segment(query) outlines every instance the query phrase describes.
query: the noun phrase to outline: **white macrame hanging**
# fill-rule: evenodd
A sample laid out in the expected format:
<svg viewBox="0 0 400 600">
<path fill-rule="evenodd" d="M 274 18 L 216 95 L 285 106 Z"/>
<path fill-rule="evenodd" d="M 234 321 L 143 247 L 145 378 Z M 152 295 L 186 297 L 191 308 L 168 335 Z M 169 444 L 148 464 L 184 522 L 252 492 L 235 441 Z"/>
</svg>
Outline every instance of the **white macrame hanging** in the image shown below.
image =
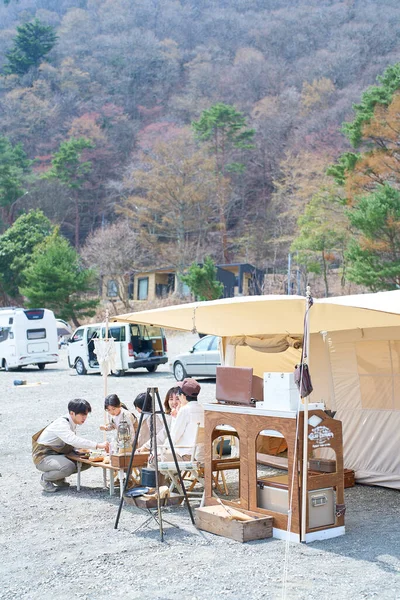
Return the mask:
<svg viewBox="0 0 400 600">
<path fill-rule="evenodd" d="M 112 371 L 116 371 L 116 358 L 117 356 L 115 342 L 113 338 L 107 339 L 94 339 L 95 351 L 100 369 L 102 375 L 108 376 Z"/>
</svg>

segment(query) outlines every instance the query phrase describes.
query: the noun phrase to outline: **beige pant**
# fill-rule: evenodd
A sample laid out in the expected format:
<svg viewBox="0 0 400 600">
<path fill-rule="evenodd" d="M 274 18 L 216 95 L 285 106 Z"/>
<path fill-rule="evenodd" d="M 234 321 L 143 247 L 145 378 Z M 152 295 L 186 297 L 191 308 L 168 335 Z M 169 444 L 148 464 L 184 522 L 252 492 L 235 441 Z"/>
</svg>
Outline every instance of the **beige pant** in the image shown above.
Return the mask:
<svg viewBox="0 0 400 600">
<path fill-rule="evenodd" d="M 54 455 L 50 455 L 46 457 L 36 466 L 38 470 L 44 473 L 43 477 L 45 481 L 52 481 L 50 482 L 61 480 L 77 472 L 77 467 L 75 462 L 60 454 L 56 454 Z M 85 470 L 91 467 L 83 462 L 80 470 Z"/>
</svg>

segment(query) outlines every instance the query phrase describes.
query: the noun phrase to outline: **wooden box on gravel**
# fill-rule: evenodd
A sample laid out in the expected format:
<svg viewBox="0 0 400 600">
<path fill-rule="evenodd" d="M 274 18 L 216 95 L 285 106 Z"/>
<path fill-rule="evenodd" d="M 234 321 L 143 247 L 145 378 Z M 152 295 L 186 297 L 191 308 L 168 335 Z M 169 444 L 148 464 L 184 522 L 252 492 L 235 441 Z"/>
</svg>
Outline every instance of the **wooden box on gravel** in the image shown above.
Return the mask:
<svg viewBox="0 0 400 600">
<path fill-rule="evenodd" d="M 124 497 L 126 502 L 131 505 L 135 506 L 139 508 L 158 508 L 157 497 L 152 497 L 150 498 L 145 495 L 141 496 L 133 497 L 126 495 Z M 180 504 L 184 501 L 184 496 L 179 494 L 171 493 L 171 495 L 160 499 L 160 506 L 175 506 Z"/>
<path fill-rule="evenodd" d="M 111 465 L 120 469 L 128 467 L 130 462 L 131 454 L 111 454 Z M 142 467 L 146 465 L 149 457 L 149 453 L 135 453 L 134 459 L 132 465 L 134 467 Z"/>
<path fill-rule="evenodd" d="M 252 512 L 219 505 L 215 505 L 195 509 L 197 528 L 214 534 L 223 536 L 240 542 L 244 542 L 272 537 L 273 517 L 265 516 Z"/>
<path fill-rule="evenodd" d="M 346 469 L 344 469 L 344 486 L 345 488 L 354 487 L 355 483 L 355 474 L 354 470 Z"/>
</svg>

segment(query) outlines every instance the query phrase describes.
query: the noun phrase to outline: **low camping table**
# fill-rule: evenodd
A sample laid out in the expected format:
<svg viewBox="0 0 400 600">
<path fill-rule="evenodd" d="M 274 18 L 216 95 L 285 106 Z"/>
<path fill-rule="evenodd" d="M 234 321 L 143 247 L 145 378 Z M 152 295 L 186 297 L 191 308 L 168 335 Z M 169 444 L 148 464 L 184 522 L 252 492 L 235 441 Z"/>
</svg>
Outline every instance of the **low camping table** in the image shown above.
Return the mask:
<svg viewBox="0 0 400 600">
<path fill-rule="evenodd" d="M 107 488 L 107 470 L 109 471 L 110 481 L 110 496 L 114 495 L 114 475 L 117 471 L 120 484 L 120 495 L 122 498 L 124 486 L 124 476 L 127 470 L 127 467 L 122 467 L 114 466 L 110 463 L 105 463 L 102 461 L 94 461 L 87 458 L 84 458 L 76 454 L 70 454 L 66 457 L 77 463 L 77 490 L 79 493 L 81 486 L 81 464 L 87 464 L 93 467 L 101 467 L 103 470 L 103 477 L 104 487 Z M 142 453 L 138 454 L 135 454 L 132 467 L 141 467 L 148 463 L 147 462 L 149 455 L 148 453 Z"/>
</svg>

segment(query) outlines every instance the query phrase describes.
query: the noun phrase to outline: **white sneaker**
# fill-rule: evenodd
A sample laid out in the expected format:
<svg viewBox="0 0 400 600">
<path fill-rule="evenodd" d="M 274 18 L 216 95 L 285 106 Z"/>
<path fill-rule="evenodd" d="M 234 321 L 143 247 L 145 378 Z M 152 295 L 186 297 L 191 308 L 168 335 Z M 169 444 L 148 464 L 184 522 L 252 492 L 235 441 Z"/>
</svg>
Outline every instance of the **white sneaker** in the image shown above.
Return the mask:
<svg viewBox="0 0 400 600">
<path fill-rule="evenodd" d="M 62 480 L 57 480 L 53 482 L 52 482 L 56 487 L 61 489 L 64 488 L 68 488 L 70 487 L 70 483 L 66 481 L 64 480 L 66 479 L 60 479 Z"/>
<path fill-rule="evenodd" d="M 53 493 L 57 491 L 58 491 L 59 488 L 51 482 L 44 479 L 44 474 L 42 474 L 40 481 L 40 483 L 45 492 L 49 493 Z"/>
</svg>

